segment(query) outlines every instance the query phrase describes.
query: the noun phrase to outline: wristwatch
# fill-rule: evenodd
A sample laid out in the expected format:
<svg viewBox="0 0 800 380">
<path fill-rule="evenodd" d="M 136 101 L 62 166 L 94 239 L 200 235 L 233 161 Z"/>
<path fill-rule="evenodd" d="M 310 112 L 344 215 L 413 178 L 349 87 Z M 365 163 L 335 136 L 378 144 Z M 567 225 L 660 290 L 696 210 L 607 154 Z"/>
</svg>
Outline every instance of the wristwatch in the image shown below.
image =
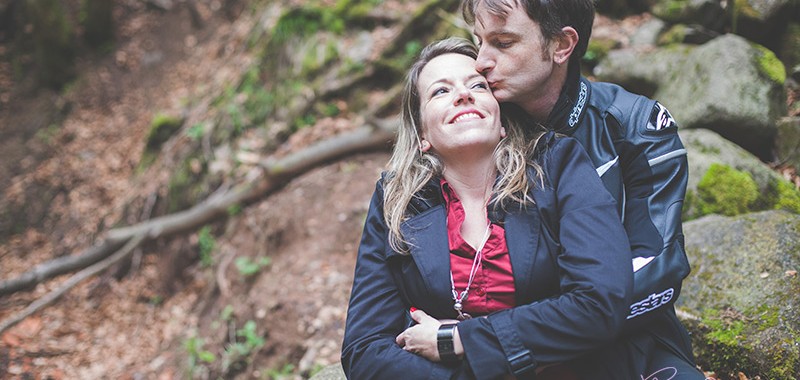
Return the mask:
<svg viewBox="0 0 800 380">
<path fill-rule="evenodd" d="M 454 350 L 454 330 L 457 324 L 457 323 L 441 324 L 437 333 L 437 344 L 439 356 L 442 362 L 451 362 L 458 361 L 459 359 Z"/>
</svg>

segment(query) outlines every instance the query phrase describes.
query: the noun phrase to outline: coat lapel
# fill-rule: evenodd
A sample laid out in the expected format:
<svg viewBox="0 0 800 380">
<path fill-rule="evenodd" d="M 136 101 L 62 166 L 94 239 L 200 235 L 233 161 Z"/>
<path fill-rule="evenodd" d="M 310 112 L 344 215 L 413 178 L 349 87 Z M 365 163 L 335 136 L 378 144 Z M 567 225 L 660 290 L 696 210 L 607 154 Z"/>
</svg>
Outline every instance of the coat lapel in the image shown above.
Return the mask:
<svg viewBox="0 0 800 380">
<path fill-rule="evenodd" d="M 421 214 L 414 217 L 403 223 L 401 229 L 403 234 L 409 242 L 411 254 L 426 286 L 433 298 L 431 303 L 435 309 L 428 312 L 433 315 L 448 315 L 453 313 L 452 306 L 450 275 L 450 260 L 449 245 L 447 236 L 446 215 L 445 208 L 440 205 L 432 208 Z"/>
<path fill-rule="evenodd" d="M 539 219 L 536 205 L 529 205 L 526 209 L 506 214 L 505 225 L 506 241 L 511 261 L 515 283 L 516 304 L 527 303 L 531 298 L 533 293 L 531 287 L 532 280 L 531 275 L 533 269 L 535 256 L 539 241 Z"/>
</svg>

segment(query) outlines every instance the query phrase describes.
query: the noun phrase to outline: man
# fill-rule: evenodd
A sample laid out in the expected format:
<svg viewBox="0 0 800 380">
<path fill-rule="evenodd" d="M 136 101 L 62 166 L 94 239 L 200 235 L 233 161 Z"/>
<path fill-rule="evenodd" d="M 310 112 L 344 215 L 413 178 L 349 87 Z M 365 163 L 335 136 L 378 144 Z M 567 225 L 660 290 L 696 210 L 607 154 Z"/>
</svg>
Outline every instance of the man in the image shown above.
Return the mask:
<svg viewBox="0 0 800 380">
<path fill-rule="evenodd" d="M 580 76 L 580 60 L 586 51 L 594 17 L 593 0 L 464 0 L 463 7 L 464 18 L 472 25 L 480 47 L 476 67 L 486 78 L 498 102 L 515 104 L 536 122 L 556 131 L 576 138 L 588 152 L 604 184 L 617 201 L 634 256 L 634 300 L 628 318 L 627 333 L 642 335 L 637 347 L 618 347 L 610 349 L 628 352 L 654 352 L 641 360 L 631 353 L 631 365 L 641 366 L 643 371 L 675 366 L 678 373 L 673 378 L 703 378 L 694 367 L 688 334 L 675 316 L 673 304 L 680 290 L 681 280 L 690 272 L 683 248 L 681 211 L 688 176 L 686 152 L 677 134 L 677 125 L 666 109 L 657 102 L 628 92 L 616 85 L 591 82 Z M 652 374 L 641 372 L 644 379 Z"/>
</svg>

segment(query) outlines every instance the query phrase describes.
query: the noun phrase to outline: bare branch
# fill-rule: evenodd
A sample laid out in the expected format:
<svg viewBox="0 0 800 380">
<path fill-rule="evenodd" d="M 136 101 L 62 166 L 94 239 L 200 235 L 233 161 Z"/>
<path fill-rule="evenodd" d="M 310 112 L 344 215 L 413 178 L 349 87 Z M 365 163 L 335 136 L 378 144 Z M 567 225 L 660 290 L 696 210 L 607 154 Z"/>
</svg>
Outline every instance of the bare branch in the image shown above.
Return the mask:
<svg viewBox="0 0 800 380">
<path fill-rule="evenodd" d="M 135 248 L 139 246 L 145 238 L 145 234 L 140 234 L 131 239 L 117 252 L 105 259 L 75 274 L 67 280 L 59 287 L 31 304 L 21 312 L 3 321 L 0 325 L 0 334 L 31 315 L 54 302 L 64 294 L 82 281 L 97 274 L 106 269 L 130 255 Z"/>
</svg>

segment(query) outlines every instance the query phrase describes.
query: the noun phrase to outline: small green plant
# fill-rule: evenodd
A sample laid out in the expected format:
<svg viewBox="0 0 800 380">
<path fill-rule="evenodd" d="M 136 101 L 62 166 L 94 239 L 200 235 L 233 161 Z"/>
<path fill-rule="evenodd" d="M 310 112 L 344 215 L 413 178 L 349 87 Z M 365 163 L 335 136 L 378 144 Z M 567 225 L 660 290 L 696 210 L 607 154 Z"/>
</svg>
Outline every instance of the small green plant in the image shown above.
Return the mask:
<svg viewBox="0 0 800 380">
<path fill-rule="evenodd" d="M 233 204 L 227 208 L 227 212 L 229 216 L 235 216 L 240 214 L 242 210 L 242 206 L 238 204 Z"/>
<path fill-rule="evenodd" d="M 257 326 L 255 322 L 249 319 L 242 328 L 236 331 L 237 337 L 245 338 L 245 344 L 248 348 L 252 350 L 260 348 L 265 344 L 264 338 L 257 334 Z"/>
<path fill-rule="evenodd" d="M 236 341 L 226 347 L 224 354 L 222 366 L 226 372 L 231 366 L 241 362 L 245 357 L 258 350 L 264 346 L 265 342 L 264 338 L 257 333 L 257 324 L 253 321 L 249 319 L 241 329 L 236 330 L 236 338 L 243 338 L 242 342 Z"/>
<path fill-rule="evenodd" d="M 253 275 L 261 271 L 265 267 L 269 265 L 271 261 L 268 257 L 263 257 L 255 261 L 248 257 L 238 257 L 235 261 L 236 267 L 241 275 L 248 277 Z"/>
<path fill-rule="evenodd" d="M 206 267 L 213 265 L 213 260 L 212 253 L 216 245 L 216 241 L 211 232 L 210 226 L 204 226 L 199 233 L 198 239 L 198 243 L 200 251 L 200 256 L 201 264 Z"/>
<path fill-rule="evenodd" d="M 188 355 L 188 365 L 191 378 L 197 370 L 200 363 L 206 363 L 210 364 L 216 361 L 216 356 L 211 352 L 204 349 L 204 343 L 203 339 L 195 335 L 190 336 L 184 343 L 184 348 Z"/>
<path fill-rule="evenodd" d="M 269 369 L 266 371 L 269 378 L 275 380 L 279 380 L 288 378 L 293 375 L 295 370 L 295 366 L 290 363 L 286 363 L 282 368 L 278 369 Z"/>
<path fill-rule="evenodd" d="M 202 138 L 205 134 L 205 128 L 203 124 L 199 123 L 197 123 L 190 127 L 186 132 L 187 136 L 191 138 L 192 140 L 196 141 Z"/>
</svg>

